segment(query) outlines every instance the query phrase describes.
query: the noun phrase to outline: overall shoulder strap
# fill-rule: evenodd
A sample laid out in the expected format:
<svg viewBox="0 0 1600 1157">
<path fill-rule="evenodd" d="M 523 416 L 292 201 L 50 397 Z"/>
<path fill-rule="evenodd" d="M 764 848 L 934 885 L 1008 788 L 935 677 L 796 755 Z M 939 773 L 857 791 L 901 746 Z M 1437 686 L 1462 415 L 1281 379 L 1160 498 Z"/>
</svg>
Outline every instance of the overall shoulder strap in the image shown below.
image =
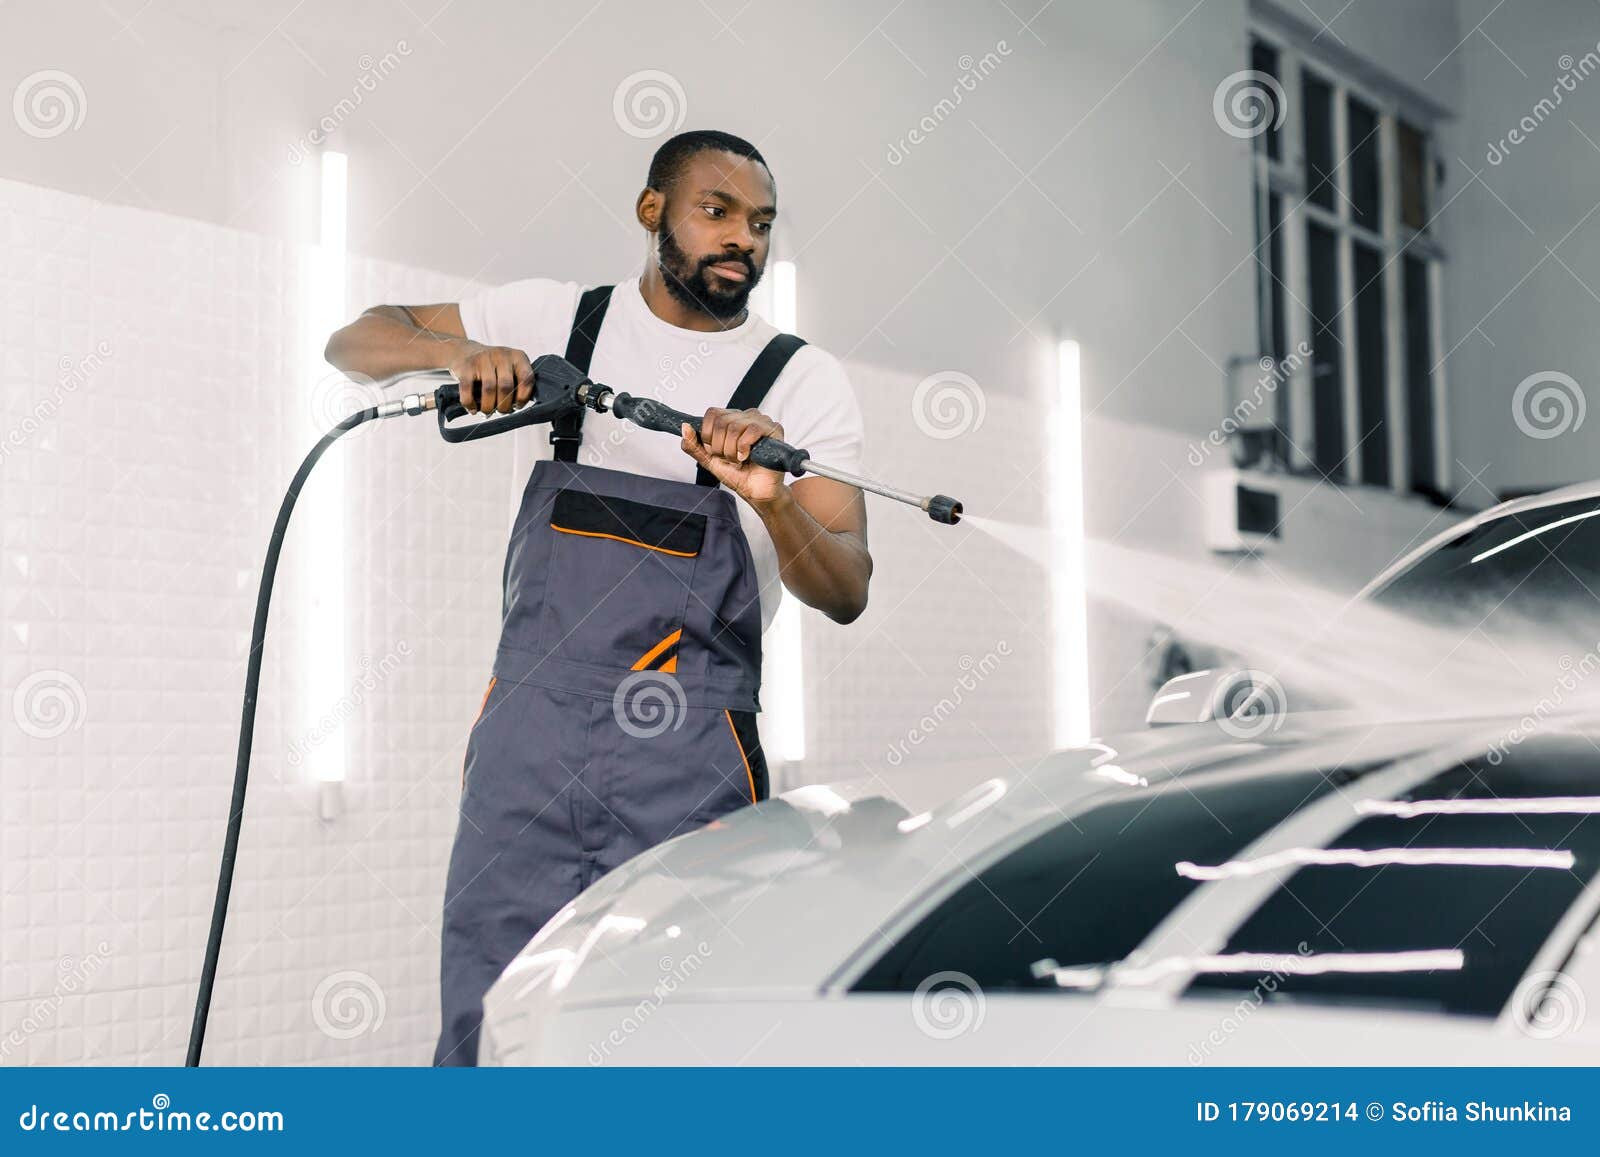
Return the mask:
<svg viewBox="0 0 1600 1157">
<path fill-rule="evenodd" d="M 772 338 L 757 357 L 738 385 L 725 408 L 730 409 L 745 409 L 758 408 L 791 358 L 806 342 L 798 336 L 780 333 Z M 719 486 L 717 479 L 702 467 L 697 467 L 696 482 L 701 485 Z"/>
<path fill-rule="evenodd" d="M 582 373 L 588 375 L 599 332 L 611 298 L 614 286 L 598 286 L 583 293 L 578 304 L 564 357 Z M 580 409 L 554 418 L 549 438 L 554 448 L 555 461 L 575 463 L 582 438 L 581 429 L 585 411 Z"/>
</svg>

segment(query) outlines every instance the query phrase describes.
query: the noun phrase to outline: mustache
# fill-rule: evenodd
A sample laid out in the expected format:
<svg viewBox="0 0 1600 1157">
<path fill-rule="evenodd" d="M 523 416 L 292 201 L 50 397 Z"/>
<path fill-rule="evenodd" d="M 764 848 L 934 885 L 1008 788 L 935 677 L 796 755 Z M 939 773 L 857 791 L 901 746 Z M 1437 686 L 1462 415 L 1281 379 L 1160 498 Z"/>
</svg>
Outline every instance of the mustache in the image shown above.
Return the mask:
<svg viewBox="0 0 1600 1157">
<path fill-rule="evenodd" d="M 756 272 L 753 262 L 749 258 L 742 255 L 713 255 L 701 259 L 698 269 L 703 271 L 713 265 L 724 264 L 741 265 L 752 278 Z"/>
</svg>

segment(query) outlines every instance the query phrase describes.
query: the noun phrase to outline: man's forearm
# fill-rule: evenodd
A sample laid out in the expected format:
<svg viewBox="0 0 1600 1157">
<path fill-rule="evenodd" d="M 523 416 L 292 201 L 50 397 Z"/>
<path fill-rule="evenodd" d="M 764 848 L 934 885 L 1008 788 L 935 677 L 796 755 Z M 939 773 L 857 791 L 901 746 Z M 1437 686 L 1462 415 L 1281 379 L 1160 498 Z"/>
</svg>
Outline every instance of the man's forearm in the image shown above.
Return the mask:
<svg viewBox="0 0 1600 1157">
<path fill-rule="evenodd" d="M 780 573 L 786 586 L 805 603 L 822 611 L 838 623 L 850 623 L 865 610 L 872 565 L 870 554 L 858 536 L 828 530 L 795 500 L 789 487 L 784 485 L 776 498 L 755 506 L 778 552 Z"/>
<path fill-rule="evenodd" d="M 358 373 L 379 381 L 410 371 L 448 368 L 466 339 L 439 333 L 417 326 L 400 307 L 381 306 L 367 312 L 331 336 L 325 349 L 325 356 L 329 363 L 347 373 Z"/>
</svg>

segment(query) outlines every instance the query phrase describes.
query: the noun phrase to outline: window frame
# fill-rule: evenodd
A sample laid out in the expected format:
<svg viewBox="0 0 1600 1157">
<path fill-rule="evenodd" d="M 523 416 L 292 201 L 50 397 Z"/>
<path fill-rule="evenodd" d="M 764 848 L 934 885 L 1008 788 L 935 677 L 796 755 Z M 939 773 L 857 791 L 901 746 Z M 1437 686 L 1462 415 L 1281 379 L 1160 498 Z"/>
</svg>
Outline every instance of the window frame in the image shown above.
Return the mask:
<svg viewBox="0 0 1600 1157">
<path fill-rule="evenodd" d="M 1378 250 L 1382 263 L 1385 429 L 1388 441 L 1388 491 L 1409 496 L 1414 474 L 1448 491 L 1450 480 L 1446 369 L 1436 352 L 1443 350 L 1443 270 L 1448 258 L 1437 229 L 1437 141 L 1442 112 L 1424 100 L 1351 61 L 1340 60 L 1291 29 L 1260 17 L 1251 20 L 1245 56 L 1253 61 L 1257 42 L 1277 54 L 1277 80 L 1286 96 L 1278 159 L 1272 159 L 1262 138 L 1251 141 L 1252 188 L 1257 239 L 1270 237 L 1271 198 L 1281 197 L 1285 352 L 1314 347 L 1310 314 L 1311 278 L 1306 225 L 1313 221 L 1333 231 L 1337 239 L 1338 322 L 1344 462 L 1339 484 L 1367 484 L 1362 470 L 1360 391 L 1353 246 L 1358 242 Z M 1433 462 L 1414 472 L 1411 456 L 1404 258 L 1421 259 L 1427 270 L 1428 339 L 1433 363 L 1429 377 Z M 1308 71 L 1332 88 L 1335 194 L 1331 211 L 1310 201 L 1305 176 L 1306 145 L 1303 118 L 1303 78 Z M 1348 111 L 1352 96 L 1377 112 L 1380 207 L 1378 231 L 1353 220 Z M 1286 457 L 1291 472 L 1323 476 L 1315 463 L 1312 358 L 1289 376 L 1278 414 L 1288 413 Z M 1401 222 L 1402 185 L 1399 124 L 1403 121 L 1422 134 L 1427 150 L 1423 165 L 1424 201 L 1429 217 L 1422 231 Z M 1260 299 L 1272 269 L 1264 245 L 1256 257 L 1268 274 L 1257 278 L 1258 348 L 1272 354 L 1272 304 Z"/>
</svg>

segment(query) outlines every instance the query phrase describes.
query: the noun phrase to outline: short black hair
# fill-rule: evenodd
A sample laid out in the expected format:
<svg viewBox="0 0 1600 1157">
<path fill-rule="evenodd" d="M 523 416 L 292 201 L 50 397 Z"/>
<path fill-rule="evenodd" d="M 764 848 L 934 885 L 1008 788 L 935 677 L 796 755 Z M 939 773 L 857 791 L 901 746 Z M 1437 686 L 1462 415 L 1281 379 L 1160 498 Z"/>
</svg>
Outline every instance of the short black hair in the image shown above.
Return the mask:
<svg viewBox="0 0 1600 1157">
<path fill-rule="evenodd" d="M 714 150 L 727 152 L 755 161 L 768 169 L 770 176 L 770 167 L 758 149 L 748 141 L 732 134 L 715 130 L 693 130 L 675 135 L 661 145 L 652 158 L 647 177 L 647 186 L 663 193 L 677 180 L 690 160 L 701 152 Z"/>
</svg>

